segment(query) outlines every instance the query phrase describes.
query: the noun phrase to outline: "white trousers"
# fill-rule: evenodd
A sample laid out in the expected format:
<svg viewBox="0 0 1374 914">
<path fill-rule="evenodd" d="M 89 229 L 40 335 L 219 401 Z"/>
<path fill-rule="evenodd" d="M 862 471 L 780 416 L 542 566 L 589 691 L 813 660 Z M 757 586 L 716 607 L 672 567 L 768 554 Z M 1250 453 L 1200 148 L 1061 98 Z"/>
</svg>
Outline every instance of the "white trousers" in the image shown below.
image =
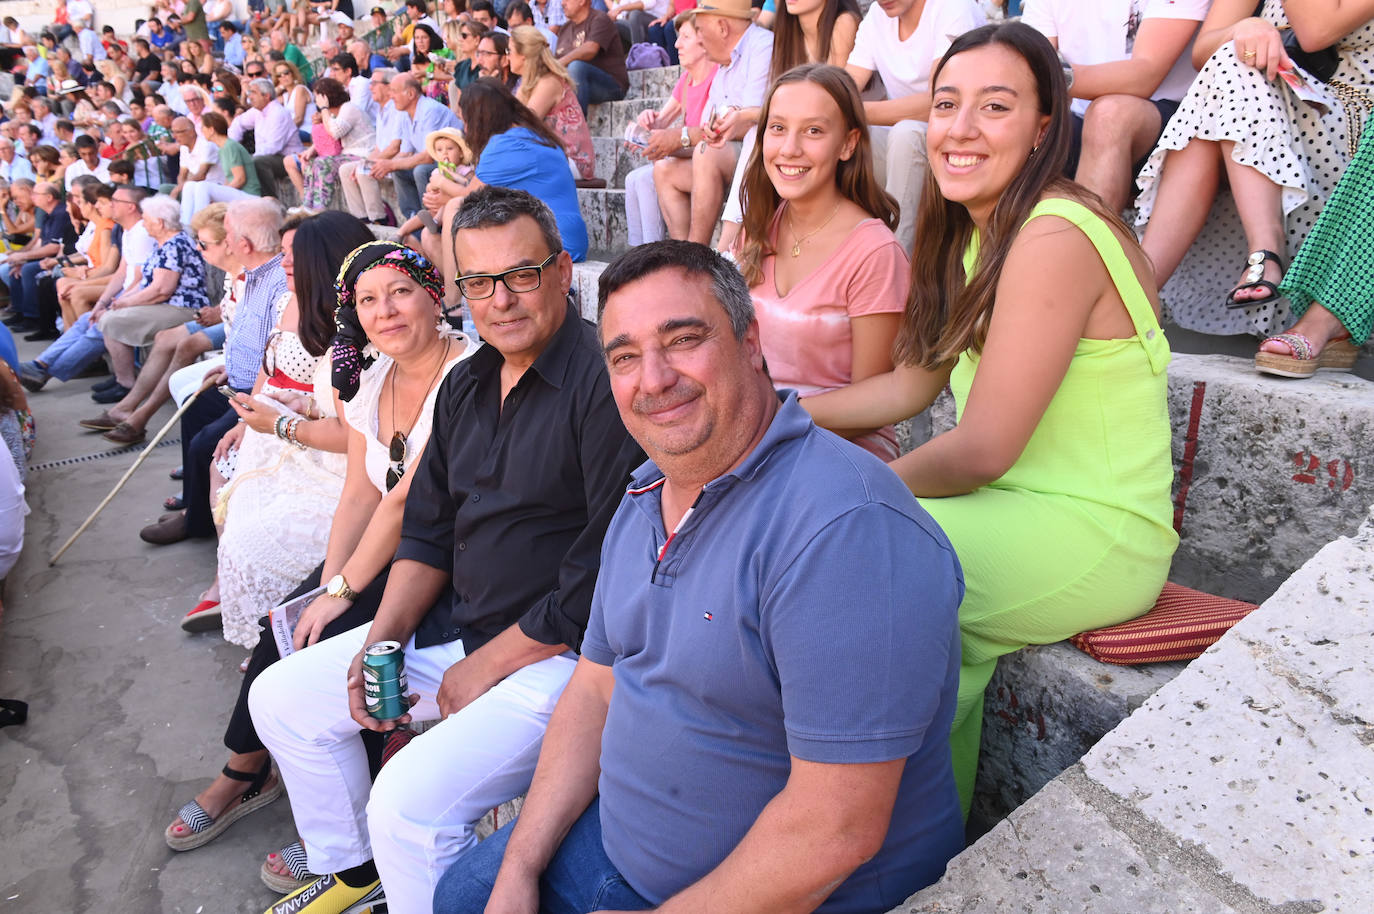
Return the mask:
<svg viewBox="0 0 1374 914">
<path fill-rule="evenodd" d="M 181 200 L 181 216 L 183 226 L 189 227 L 194 214 L 215 202 L 232 202 L 239 199 L 256 199 L 254 195 L 218 182 L 202 181 L 186 182 L 182 189 Z"/>
<path fill-rule="evenodd" d="M 754 149 L 756 132 L 752 129 L 743 136 L 739 155 L 730 188 L 727 194 L 722 214 L 721 221 L 739 224 L 743 222 L 742 199 L 742 183 L 745 171 Z"/>
<path fill-rule="evenodd" d="M 898 240 L 910 257 L 914 254 L 915 224 L 928 167 L 926 140 L 927 123 L 913 120 L 903 120 L 890 127 L 878 126 L 870 127 L 870 136 L 873 149 L 875 174 L 900 205 L 900 217 L 895 233 Z"/>
<path fill-rule="evenodd" d="M 368 173 L 363 167 L 369 163 L 365 161 L 350 161 L 339 166 L 339 185 L 343 193 L 347 210 L 356 217 L 363 220 L 377 222 L 384 219 L 386 212 L 379 181 Z"/>
<path fill-rule="evenodd" d="M 625 196 L 627 215 L 627 236 L 630 247 L 666 238 L 666 229 L 660 211 L 654 180 L 654 163 L 649 163 L 630 171 L 625 178 Z"/>
<path fill-rule="evenodd" d="M 375 859 L 391 910 L 397 914 L 431 911 L 434 886 L 457 857 L 477 844 L 474 825 L 489 809 L 528 790 L 548 719 L 577 662 L 571 652 L 532 664 L 511 675 L 469 705 L 416 738 L 390 760 L 372 785 L 357 723 L 349 716 L 345 687 L 346 671 L 363 644 L 369 626 L 365 625 L 300 651 L 269 667 L 252 686 L 249 702 L 254 724 L 281 771 L 312 873 L 333 873 Z M 435 697 L 444 673 L 465 656 L 461 641 L 417 650 L 412 639 L 404 651 L 409 690 L 422 697 L 411 713 L 416 721 L 439 718 Z"/>
</svg>

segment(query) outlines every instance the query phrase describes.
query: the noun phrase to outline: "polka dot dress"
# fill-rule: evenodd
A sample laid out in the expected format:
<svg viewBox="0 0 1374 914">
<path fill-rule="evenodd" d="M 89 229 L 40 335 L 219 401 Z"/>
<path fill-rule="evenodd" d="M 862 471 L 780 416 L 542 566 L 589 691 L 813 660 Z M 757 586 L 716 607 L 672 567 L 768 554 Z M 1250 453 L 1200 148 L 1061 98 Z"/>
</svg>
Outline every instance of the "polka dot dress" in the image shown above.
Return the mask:
<svg viewBox="0 0 1374 914">
<path fill-rule="evenodd" d="M 276 371 L 284 374 L 300 384 L 310 384 L 319 359 L 308 352 L 296 332 L 284 330 L 274 334 L 269 346 L 271 350 L 267 357 L 268 364 L 274 366 Z"/>
<path fill-rule="evenodd" d="M 1288 250 L 1276 252 L 1288 260 L 1300 247 L 1350 159 L 1345 112 L 1339 102 L 1316 79 L 1307 79 L 1316 93 L 1327 97 L 1325 110 L 1299 100 L 1281 79 L 1267 83 L 1262 72 L 1241 63 L 1229 41 L 1209 58 L 1138 177 L 1137 226 L 1142 232 L 1154 207 L 1161 171 L 1168 151 L 1181 149 L 1194 139 L 1234 142 L 1233 160 L 1259 170 L 1280 187 Z M 1283 330 L 1293 322 L 1286 299 L 1246 309 L 1226 309 L 1225 298 L 1240 281 L 1250 249 L 1229 190 L 1223 187 L 1212 207 L 1206 225 L 1161 293 L 1167 319 L 1187 329 L 1217 335 L 1248 334 L 1263 336 Z M 1335 78 L 1367 93 L 1374 89 L 1374 20 L 1340 41 L 1342 62 Z M 1277 26 L 1287 26 L 1280 0 L 1267 0 L 1262 17 Z M 1170 192 L 1188 193 L 1193 189 L 1173 184 Z"/>
</svg>

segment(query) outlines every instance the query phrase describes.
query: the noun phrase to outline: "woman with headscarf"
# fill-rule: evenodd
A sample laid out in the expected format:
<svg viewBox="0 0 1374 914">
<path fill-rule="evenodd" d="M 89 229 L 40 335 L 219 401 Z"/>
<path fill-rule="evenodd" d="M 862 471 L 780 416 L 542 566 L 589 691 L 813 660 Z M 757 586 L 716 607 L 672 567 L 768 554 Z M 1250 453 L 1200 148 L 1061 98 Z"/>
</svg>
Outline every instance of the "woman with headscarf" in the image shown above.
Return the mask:
<svg viewBox="0 0 1374 914">
<path fill-rule="evenodd" d="M 287 599 L 307 594 L 329 581 L 329 591 L 310 602 L 293 629 L 296 650 L 358 626 L 373 618 L 385 587 L 390 562 L 399 543 L 402 516 L 411 474 L 428 441 L 437 391 L 449 371 L 478 348 L 475 343 L 450 328 L 441 309 L 443 279 L 424 255 L 392 242 L 368 242 L 345 258 L 334 287 L 338 303 L 332 347 L 332 383 L 336 410 L 348 426 L 347 467 L 342 491 L 333 519 L 324 561 Z M 246 699 L 254 679 L 280 656 L 274 640 L 265 625 L 246 671 L 224 740 L 232 755 L 221 776 L 183 808 L 164 836 L 173 850 L 189 850 L 213 840 L 237 819 L 275 800 L 283 791 L 254 728 Z M 285 894 L 310 880 L 303 849 L 298 842 L 269 857 L 262 867 L 263 881 Z M 302 398 L 289 404 L 304 417 L 312 406 Z"/>
</svg>

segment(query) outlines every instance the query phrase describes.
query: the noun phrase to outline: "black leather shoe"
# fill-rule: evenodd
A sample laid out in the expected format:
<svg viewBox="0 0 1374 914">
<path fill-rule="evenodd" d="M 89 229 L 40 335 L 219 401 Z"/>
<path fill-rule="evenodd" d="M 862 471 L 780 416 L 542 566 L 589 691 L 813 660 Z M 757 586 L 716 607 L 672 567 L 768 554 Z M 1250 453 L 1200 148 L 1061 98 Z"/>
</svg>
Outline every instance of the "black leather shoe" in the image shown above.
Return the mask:
<svg viewBox="0 0 1374 914">
<path fill-rule="evenodd" d="M 91 392 L 98 392 L 109 389 L 118 384 L 118 383 L 114 376 L 111 376 L 91 386 Z"/>
<path fill-rule="evenodd" d="M 113 386 L 101 391 L 91 394 L 92 399 L 97 403 L 106 404 L 118 403 L 128 395 L 131 389 L 124 386 L 116 382 Z"/>
<path fill-rule="evenodd" d="M 55 328 L 49 327 L 49 328 L 37 330 L 24 336 L 25 340 L 30 342 L 55 340 L 59 338 L 60 334 Z"/>
<path fill-rule="evenodd" d="M 34 332 L 40 329 L 36 323 L 25 318 L 21 318 L 7 323 L 7 325 L 13 335 L 25 334 Z"/>
</svg>

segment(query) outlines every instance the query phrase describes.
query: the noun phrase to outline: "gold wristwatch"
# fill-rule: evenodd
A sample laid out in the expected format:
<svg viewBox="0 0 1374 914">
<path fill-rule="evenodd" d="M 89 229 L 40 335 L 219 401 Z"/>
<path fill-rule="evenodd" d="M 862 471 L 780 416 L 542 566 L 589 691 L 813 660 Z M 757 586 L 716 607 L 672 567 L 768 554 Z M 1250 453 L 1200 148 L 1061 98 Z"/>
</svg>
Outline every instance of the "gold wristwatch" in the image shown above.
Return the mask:
<svg viewBox="0 0 1374 914">
<path fill-rule="evenodd" d="M 328 581 L 326 588 L 326 594 L 329 596 L 343 599 L 351 601 L 356 600 L 358 593 L 351 588 L 342 574 L 337 574 Z"/>
</svg>

